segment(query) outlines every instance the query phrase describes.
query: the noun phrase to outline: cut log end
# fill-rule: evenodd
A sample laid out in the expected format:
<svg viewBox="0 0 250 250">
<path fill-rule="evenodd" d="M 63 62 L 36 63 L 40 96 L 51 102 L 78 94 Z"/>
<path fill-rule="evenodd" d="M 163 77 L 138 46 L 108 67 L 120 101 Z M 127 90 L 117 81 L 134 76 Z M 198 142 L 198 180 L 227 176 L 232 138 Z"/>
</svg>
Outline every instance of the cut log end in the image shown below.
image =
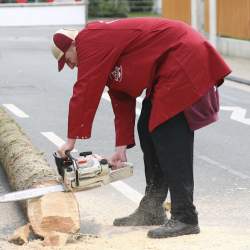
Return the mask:
<svg viewBox="0 0 250 250">
<path fill-rule="evenodd" d="M 43 246 L 64 246 L 67 242 L 67 241 L 70 236 L 69 234 L 62 233 L 58 232 L 54 232 L 53 231 L 49 232 L 46 236 L 45 234 L 44 241 L 42 243 Z"/>
<path fill-rule="evenodd" d="M 42 197 L 42 198 L 30 200 L 27 207 L 28 211 L 28 218 L 32 226 L 33 232 L 41 237 L 45 239 L 47 246 L 51 242 L 54 246 L 57 242 L 61 244 L 64 238 L 63 234 L 74 234 L 80 231 L 80 220 L 78 204 L 76 199 L 73 193 L 59 192 L 54 193 L 50 193 Z"/>
</svg>

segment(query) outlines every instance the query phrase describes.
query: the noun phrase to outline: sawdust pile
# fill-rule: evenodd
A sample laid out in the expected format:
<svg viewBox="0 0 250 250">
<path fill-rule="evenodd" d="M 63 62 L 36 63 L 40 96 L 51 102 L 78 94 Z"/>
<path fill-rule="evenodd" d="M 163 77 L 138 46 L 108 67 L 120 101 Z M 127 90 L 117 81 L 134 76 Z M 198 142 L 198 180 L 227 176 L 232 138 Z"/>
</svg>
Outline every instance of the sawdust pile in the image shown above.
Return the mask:
<svg viewBox="0 0 250 250">
<path fill-rule="evenodd" d="M 7 250 L 118 250 L 163 250 L 167 249 L 172 250 L 209 250 L 207 249 L 216 250 L 250 250 L 250 230 L 246 231 L 242 229 L 237 230 L 233 229 L 226 229 L 210 227 L 202 228 L 201 235 L 192 235 L 166 239 L 150 239 L 146 237 L 147 229 L 143 228 L 131 228 L 130 232 L 99 237 L 83 236 L 76 242 L 70 243 L 63 247 L 42 247 L 40 241 L 35 241 L 21 247 L 15 245 L 11 245 L 6 242 L 0 241 L 0 249 Z"/>
<path fill-rule="evenodd" d="M 57 176 L 56 172 L 51 168 L 45 160 L 42 154 L 36 149 L 34 147 L 31 142 L 24 133 L 14 120 L 10 118 L 8 114 L 2 109 L 0 107 L 0 160 L 1 164 L 4 168 L 9 180 L 9 182 L 13 190 L 21 190 L 26 189 L 30 187 L 35 183 L 40 183 L 41 177 L 43 182 L 46 180 L 56 180 Z"/>
</svg>

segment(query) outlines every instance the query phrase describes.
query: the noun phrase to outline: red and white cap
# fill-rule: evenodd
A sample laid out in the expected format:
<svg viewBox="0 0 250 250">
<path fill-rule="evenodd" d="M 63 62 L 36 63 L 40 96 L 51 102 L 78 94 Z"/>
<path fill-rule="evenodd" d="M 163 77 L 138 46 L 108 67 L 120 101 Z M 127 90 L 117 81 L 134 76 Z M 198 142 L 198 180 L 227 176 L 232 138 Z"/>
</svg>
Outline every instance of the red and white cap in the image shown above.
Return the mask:
<svg viewBox="0 0 250 250">
<path fill-rule="evenodd" d="M 51 47 L 51 49 L 52 53 L 57 60 L 58 62 L 58 71 L 61 71 L 63 68 L 65 64 L 65 52 L 68 50 L 72 43 L 75 39 L 79 32 L 78 30 L 72 29 L 63 28 L 55 32 L 55 33 L 53 36 L 53 41 Z"/>
</svg>

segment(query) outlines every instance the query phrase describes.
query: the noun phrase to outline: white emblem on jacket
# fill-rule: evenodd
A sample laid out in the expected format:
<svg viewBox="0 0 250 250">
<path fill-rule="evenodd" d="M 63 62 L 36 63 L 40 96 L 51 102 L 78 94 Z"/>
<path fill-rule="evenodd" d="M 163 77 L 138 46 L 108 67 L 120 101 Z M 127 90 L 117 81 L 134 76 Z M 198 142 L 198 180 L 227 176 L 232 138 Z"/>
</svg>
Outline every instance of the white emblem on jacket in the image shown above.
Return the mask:
<svg viewBox="0 0 250 250">
<path fill-rule="evenodd" d="M 122 67 L 120 64 L 119 66 L 115 66 L 114 70 L 112 71 L 110 75 L 111 79 L 112 79 L 117 82 L 121 82 L 122 80 Z"/>
</svg>

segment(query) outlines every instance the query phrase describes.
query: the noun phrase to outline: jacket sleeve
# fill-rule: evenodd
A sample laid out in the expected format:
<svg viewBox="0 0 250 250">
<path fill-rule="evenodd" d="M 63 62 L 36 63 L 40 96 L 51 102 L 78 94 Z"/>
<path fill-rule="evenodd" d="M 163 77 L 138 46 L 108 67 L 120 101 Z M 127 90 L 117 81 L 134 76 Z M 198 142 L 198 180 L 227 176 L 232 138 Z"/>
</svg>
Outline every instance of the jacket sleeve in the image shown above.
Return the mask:
<svg viewBox="0 0 250 250">
<path fill-rule="evenodd" d="M 78 64 L 78 72 L 77 81 L 74 86 L 73 90 L 73 94 L 71 98 L 69 103 L 68 124 L 68 138 L 75 138 L 86 139 L 91 137 L 91 133 L 92 125 L 96 111 L 100 101 L 102 93 L 106 84 L 109 75 L 115 63 L 116 57 L 112 46 L 100 46 L 96 45 L 89 43 L 91 44 L 85 44 L 81 48 L 77 50 Z"/>
<path fill-rule="evenodd" d="M 124 93 L 113 90 L 110 89 L 108 93 L 111 99 L 113 109 L 115 117 L 114 121 L 115 125 L 116 139 L 116 146 L 127 145 L 127 148 L 131 148 L 135 145 L 134 134 L 135 119 L 135 115 L 136 99 Z"/>
</svg>

